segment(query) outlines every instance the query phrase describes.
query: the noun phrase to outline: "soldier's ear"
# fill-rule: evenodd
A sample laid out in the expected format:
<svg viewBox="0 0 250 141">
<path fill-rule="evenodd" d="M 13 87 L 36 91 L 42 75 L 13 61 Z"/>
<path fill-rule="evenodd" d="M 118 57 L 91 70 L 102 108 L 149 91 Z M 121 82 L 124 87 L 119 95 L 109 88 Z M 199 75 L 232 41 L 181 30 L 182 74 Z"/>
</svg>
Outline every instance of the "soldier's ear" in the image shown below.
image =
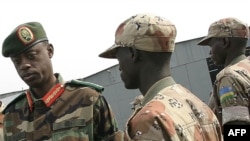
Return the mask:
<svg viewBox="0 0 250 141">
<path fill-rule="evenodd" d="M 54 48 L 52 44 L 48 44 L 47 48 L 48 52 L 49 58 L 52 58 L 54 53 Z"/>
<path fill-rule="evenodd" d="M 139 56 L 139 52 L 135 47 L 131 47 L 129 48 L 130 50 L 132 59 L 134 63 L 138 61 L 140 57 Z"/>
<path fill-rule="evenodd" d="M 228 37 L 224 37 L 226 38 L 223 38 L 224 44 L 224 48 L 228 48 L 230 45 L 230 41 Z"/>
</svg>

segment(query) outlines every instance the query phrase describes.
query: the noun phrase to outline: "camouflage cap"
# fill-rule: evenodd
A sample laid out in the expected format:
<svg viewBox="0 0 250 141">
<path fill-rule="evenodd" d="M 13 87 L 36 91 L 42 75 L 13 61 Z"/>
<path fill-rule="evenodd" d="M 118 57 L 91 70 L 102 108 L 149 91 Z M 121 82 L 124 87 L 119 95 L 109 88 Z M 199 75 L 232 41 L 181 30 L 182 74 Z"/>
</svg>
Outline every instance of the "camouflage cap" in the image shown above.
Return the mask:
<svg viewBox="0 0 250 141">
<path fill-rule="evenodd" d="M 115 33 L 115 44 L 100 54 L 99 53 L 99 57 L 108 58 L 116 58 L 115 52 L 118 47 L 134 47 L 139 50 L 147 51 L 152 52 L 172 52 L 174 51 L 175 43 L 175 38 L 177 33 L 175 25 L 170 21 L 162 17 L 151 14 L 138 14 L 136 15 L 131 17 L 127 19 L 119 25 Z"/>
<path fill-rule="evenodd" d="M 13 30 L 7 37 L 4 41 L 2 47 L 2 55 L 5 57 L 15 56 L 27 50 L 35 45 L 40 42 L 48 40 L 44 29 L 42 25 L 40 23 L 36 22 L 28 22 L 30 23 L 25 23 L 20 25 Z"/>
<path fill-rule="evenodd" d="M 198 45 L 202 45 L 203 46 L 208 45 L 208 42 L 210 38 L 215 37 L 234 37 L 245 38 L 249 38 L 249 29 L 247 24 L 243 22 L 238 19 L 234 18 L 223 18 L 225 19 L 221 19 L 211 24 L 208 31 L 208 35 L 204 38 L 198 42 Z"/>
</svg>

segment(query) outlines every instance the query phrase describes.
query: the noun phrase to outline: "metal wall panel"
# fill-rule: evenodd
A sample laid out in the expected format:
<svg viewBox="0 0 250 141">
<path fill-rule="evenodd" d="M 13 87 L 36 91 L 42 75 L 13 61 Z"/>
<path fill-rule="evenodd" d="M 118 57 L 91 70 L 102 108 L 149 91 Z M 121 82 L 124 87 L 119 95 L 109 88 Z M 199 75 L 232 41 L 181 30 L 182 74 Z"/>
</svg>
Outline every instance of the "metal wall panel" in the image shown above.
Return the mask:
<svg viewBox="0 0 250 141">
<path fill-rule="evenodd" d="M 208 102 L 210 90 L 212 89 L 212 84 L 209 73 L 206 61 L 206 59 L 202 59 L 202 60 L 192 62 L 188 64 L 182 65 L 177 67 L 171 68 L 171 73 L 173 77 L 177 83 L 181 84 L 192 92 L 197 96 L 207 103 Z"/>
<path fill-rule="evenodd" d="M 209 55 L 210 48 L 205 46 L 198 46 L 197 43 L 201 38 L 199 38 L 195 39 L 181 42 L 178 42 L 176 45 L 174 53 L 172 54 L 171 63 L 171 67 L 175 67 L 178 66 L 203 59 L 204 59 L 210 56 Z"/>
<path fill-rule="evenodd" d="M 181 84 L 182 85 L 188 89 L 192 89 L 191 86 L 188 75 L 186 65 L 182 65 L 172 68 L 171 69 L 171 74 L 173 78 L 176 82 L 177 83 Z"/>
<path fill-rule="evenodd" d="M 188 77 L 191 87 L 191 89 L 190 90 L 202 100 L 206 103 L 208 102 L 209 98 L 210 92 L 212 89 L 212 83 L 210 77 L 210 76 L 207 65 L 206 59 L 201 60 L 197 61 L 187 64 L 186 65 L 187 69 Z"/>
</svg>

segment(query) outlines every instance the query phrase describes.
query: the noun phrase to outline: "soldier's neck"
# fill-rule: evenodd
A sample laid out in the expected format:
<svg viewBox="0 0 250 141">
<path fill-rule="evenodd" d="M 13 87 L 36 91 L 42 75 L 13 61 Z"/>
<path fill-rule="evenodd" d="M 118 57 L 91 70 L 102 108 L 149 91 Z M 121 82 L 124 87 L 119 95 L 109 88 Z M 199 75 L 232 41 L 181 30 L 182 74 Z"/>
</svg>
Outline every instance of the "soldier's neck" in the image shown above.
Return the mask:
<svg viewBox="0 0 250 141">
<path fill-rule="evenodd" d="M 47 94 L 48 91 L 55 86 L 57 82 L 56 78 L 50 81 L 50 82 L 40 86 L 41 87 L 31 88 L 31 89 L 35 97 L 38 99 L 42 98 L 43 96 Z"/>
</svg>

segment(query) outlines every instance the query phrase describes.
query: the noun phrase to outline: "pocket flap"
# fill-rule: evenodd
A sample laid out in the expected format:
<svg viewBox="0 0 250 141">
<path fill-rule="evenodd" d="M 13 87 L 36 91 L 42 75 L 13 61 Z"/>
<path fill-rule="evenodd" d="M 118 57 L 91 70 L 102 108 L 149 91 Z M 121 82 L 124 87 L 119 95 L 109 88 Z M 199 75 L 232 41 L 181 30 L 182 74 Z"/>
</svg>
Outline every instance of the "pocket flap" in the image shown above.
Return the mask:
<svg viewBox="0 0 250 141">
<path fill-rule="evenodd" d="M 83 119 L 71 119 L 57 123 L 53 123 L 53 130 L 57 130 L 67 128 L 77 127 L 86 126 L 85 120 Z"/>
</svg>

